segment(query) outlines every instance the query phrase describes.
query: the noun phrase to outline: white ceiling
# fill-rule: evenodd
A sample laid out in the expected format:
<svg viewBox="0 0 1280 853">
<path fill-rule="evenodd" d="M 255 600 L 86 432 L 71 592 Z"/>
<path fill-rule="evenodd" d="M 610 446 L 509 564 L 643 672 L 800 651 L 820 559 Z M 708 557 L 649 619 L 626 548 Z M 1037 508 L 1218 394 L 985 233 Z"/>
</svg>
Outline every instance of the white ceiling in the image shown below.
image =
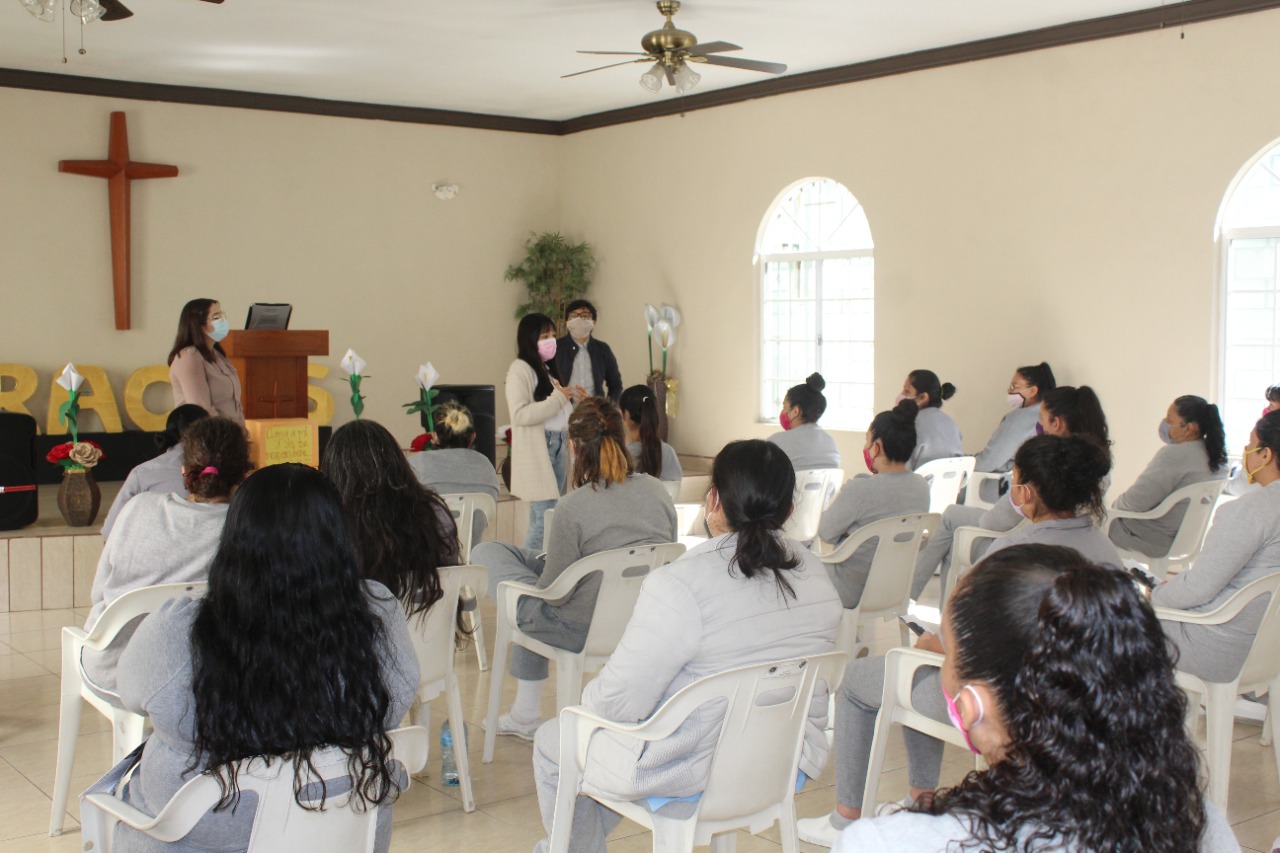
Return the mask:
<svg viewBox="0 0 1280 853">
<path fill-rule="evenodd" d="M 63 18 L 52 24 L 37 21 L 15 0 L 0 0 L 0 67 L 94 77 L 557 120 L 676 97 L 668 87 L 655 97 L 637 85 L 644 65 L 627 65 L 562 81 L 561 75 L 608 63 L 609 57 L 577 56 L 577 49 L 638 50 L 640 37 L 664 22 L 651 0 L 227 0 L 221 6 L 190 0 L 124 0 L 136 15 L 128 20 L 84 26 L 85 55 L 79 55 L 81 29 L 77 18 L 66 16 L 67 63 L 63 65 Z M 674 20 L 702 41 L 725 40 L 744 46 L 737 56 L 786 63 L 793 74 L 1163 5 L 1156 0 L 688 0 Z M 704 65 L 699 92 L 768 79 L 766 74 Z"/>
</svg>

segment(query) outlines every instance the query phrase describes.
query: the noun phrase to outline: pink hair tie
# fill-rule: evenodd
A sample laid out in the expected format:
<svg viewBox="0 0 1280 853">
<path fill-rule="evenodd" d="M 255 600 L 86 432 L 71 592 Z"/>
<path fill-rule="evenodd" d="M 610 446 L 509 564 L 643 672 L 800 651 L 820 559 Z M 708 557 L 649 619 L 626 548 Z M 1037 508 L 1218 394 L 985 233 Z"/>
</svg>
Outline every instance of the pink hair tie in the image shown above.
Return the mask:
<svg viewBox="0 0 1280 853">
<path fill-rule="evenodd" d="M 220 473 L 217 468 L 213 466 L 207 466 L 200 472 L 200 476 L 211 475 L 216 475 Z"/>
</svg>

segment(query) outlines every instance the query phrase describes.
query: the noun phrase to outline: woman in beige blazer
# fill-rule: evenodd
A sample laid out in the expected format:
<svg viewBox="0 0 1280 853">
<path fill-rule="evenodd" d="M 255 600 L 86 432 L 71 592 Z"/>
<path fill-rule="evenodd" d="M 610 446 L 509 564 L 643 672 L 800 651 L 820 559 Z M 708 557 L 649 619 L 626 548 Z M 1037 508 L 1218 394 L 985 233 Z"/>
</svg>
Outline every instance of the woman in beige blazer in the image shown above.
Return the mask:
<svg viewBox="0 0 1280 853">
<path fill-rule="evenodd" d="M 241 396 L 241 383 L 237 372 L 227 358 L 219 343 L 228 334 L 229 325 L 218 301 L 203 298 L 190 300 L 183 308 L 175 341 L 168 360 L 175 407 L 188 403 L 203 406 L 211 415 L 227 418 L 243 426 L 244 418 Z"/>
<path fill-rule="evenodd" d="M 512 458 L 511 492 L 515 497 L 531 502 L 528 531 L 524 543 L 526 548 L 540 550 L 543 542 L 543 521 L 546 511 L 554 506 L 564 487 L 567 464 L 567 446 L 566 431 L 573 402 L 586 394 L 582 388 L 561 387 L 555 366 L 556 336 L 554 323 L 545 315 L 533 313 L 521 318 L 517 331 L 517 357 L 509 367 L 505 385 L 506 398 L 512 422 Z"/>
</svg>

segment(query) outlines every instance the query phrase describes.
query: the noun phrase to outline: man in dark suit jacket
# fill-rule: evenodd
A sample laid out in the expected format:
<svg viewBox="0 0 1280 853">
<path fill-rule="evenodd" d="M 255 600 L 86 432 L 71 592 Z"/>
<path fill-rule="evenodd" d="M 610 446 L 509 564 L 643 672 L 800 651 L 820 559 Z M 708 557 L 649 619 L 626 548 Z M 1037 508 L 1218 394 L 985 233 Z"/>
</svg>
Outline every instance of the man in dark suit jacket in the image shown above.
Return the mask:
<svg viewBox="0 0 1280 853">
<path fill-rule="evenodd" d="M 565 317 L 569 333 L 558 339 L 555 360 L 561 383 L 566 386 L 582 385 L 590 395 L 607 397 L 617 403 L 623 390 L 622 380 L 615 356 L 607 344 L 593 337 L 592 332 L 597 315 L 596 309 L 589 301 L 580 299 L 568 303 Z"/>
</svg>

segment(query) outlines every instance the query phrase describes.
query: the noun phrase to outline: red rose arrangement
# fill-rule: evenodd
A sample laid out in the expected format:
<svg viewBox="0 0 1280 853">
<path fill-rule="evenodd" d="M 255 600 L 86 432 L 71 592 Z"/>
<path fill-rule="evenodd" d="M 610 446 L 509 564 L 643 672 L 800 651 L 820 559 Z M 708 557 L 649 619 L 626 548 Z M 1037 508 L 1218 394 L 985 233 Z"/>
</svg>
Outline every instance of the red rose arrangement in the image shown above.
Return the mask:
<svg viewBox="0 0 1280 853">
<path fill-rule="evenodd" d="M 427 432 L 416 437 L 411 443 L 410 449 L 415 452 L 420 452 L 429 449 L 435 442 L 435 435 L 431 432 Z"/>
<path fill-rule="evenodd" d="M 48 461 L 62 466 L 65 471 L 83 470 L 94 467 L 105 455 L 100 445 L 92 441 L 65 442 L 54 446 L 45 457 Z"/>
</svg>

